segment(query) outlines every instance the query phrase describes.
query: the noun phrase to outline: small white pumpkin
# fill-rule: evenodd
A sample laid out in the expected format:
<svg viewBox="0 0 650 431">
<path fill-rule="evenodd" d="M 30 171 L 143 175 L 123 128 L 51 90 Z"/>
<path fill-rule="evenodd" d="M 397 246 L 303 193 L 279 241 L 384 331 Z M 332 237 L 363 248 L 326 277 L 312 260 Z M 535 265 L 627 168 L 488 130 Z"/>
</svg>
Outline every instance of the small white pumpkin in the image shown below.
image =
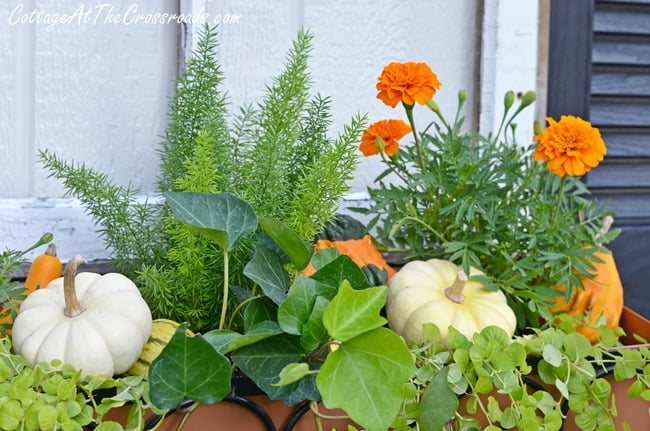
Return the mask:
<svg viewBox="0 0 650 431">
<path fill-rule="evenodd" d="M 437 259 L 432 259 L 427 261 L 413 261 L 408 263 L 392 277 L 389 283 L 386 310 L 389 327 L 398 334 L 403 336 L 409 345 L 422 343 L 423 324 L 428 323 L 437 325 L 443 340 L 447 340 L 450 325 L 469 338 L 487 326 L 495 325 L 502 328 L 512 336 L 516 327 L 516 316 L 507 303 L 505 295 L 500 291 L 490 291 L 477 281 L 468 281 L 467 275 L 453 262 Z M 483 273 L 471 267 L 470 275 L 478 275 Z"/>
<path fill-rule="evenodd" d="M 31 364 L 58 359 L 81 370 L 83 375 L 104 375 L 111 376 L 126 372 L 137 359 L 151 332 L 152 322 L 151 312 L 135 284 L 124 275 L 113 273 L 103 275 L 86 272 L 76 274 L 77 268 L 83 261 L 82 256 L 74 256 L 66 266 L 63 277 L 54 280 L 44 289 L 40 289 L 29 295 L 23 303 L 13 326 L 13 349 L 26 358 Z"/>
</svg>

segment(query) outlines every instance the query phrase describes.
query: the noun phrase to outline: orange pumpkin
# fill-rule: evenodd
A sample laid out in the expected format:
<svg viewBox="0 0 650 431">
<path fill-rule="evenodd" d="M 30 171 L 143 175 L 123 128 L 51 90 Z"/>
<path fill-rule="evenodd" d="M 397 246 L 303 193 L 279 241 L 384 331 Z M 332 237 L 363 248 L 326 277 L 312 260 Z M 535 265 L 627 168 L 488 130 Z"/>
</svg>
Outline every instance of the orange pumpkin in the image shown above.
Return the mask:
<svg viewBox="0 0 650 431">
<path fill-rule="evenodd" d="M 56 246 L 51 242 L 44 253 L 35 258 L 31 266 L 23 287 L 25 288 L 24 294 L 27 296 L 33 292 L 38 288 L 44 288 L 54 279 L 61 277 L 62 273 L 62 265 L 56 253 Z M 0 319 L 0 324 L 13 323 L 12 313 L 10 313 Z M 9 306 L 18 308 L 22 301 L 15 301 Z M 11 330 L 6 333 L 10 334 Z"/>
<path fill-rule="evenodd" d="M 382 254 L 376 247 L 370 234 L 365 233 L 365 226 L 360 222 L 350 216 L 339 214 L 335 220 L 327 224 L 324 230 L 318 235 L 314 244 L 316 251 L 329 248 L 336 248 L 341 255 L 348 255 L 359 267 L 363 268 L 373 264 L 381 270 L 386 270 L 388 281 L 396 272 L 386 261 Z M 307 276 L 314 273 L 316 269 L 310 264 L 300 273 Z"/>
<path fill-rule="evenodd" d="M 593 262 L 595 268 L 591 277 L 582 277 L 583 289 L 578 289 L 567 302 L 563 296 L 558 296 L 553 311 L 563 311 L 570 315 L 584 314 L 588 319 L 591 326 L 577 326 L 576 330 L 589 338 L 592 343 L 598 340 L 599 331 L 593 328 L 601 315 L 605 316 L 606 325 L 614 330 L 619 324 L 623 308 L 623 287 L 614 257 L 612 253 L 597 252 L 593 255 L 603 262 Z M 606 220 L 603 232 L 607 231 L 613 220 Z"/>
</svg>

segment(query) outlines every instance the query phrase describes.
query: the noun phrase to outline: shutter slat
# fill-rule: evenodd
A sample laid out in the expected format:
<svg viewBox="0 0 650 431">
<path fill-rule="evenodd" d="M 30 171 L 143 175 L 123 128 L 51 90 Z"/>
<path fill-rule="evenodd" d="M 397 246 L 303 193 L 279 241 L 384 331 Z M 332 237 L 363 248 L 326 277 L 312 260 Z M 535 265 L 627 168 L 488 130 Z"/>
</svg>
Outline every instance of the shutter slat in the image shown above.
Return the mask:
<svg viewBox="0 0 650 431">
<path fill-rule="evenodd" d="M 650 191 L 644 192 L 634 193 L 628 190 L 624 191 L 603 191 L 596 189 L 591 191 L 593 192 L 593 196 L 601 202 L 610 199 L 606 209 L 616 212 L 618 218 L 631 219 L 648 219 L 650 216 Z M 592 175 L 596 170 L 594 170 L 586 176 Z"/>
<path fill-rule="evenodd" d="M 645 163 L 610 163 L 604 162 L 594 169 L 590 171 L 586 178 L 586 183 L 591 189 L 600 188 L 650 188 L 650 159 Z"/>
<path fill-rule="evenodd" d="M 595 39 L 593 43 L 592 58 L 593 63 L 600 64 L 618 64 L 623 65 L 646 66 L 650 65 L 650 43 L 642 41 L 611 40 Z"/>
<path fill-rule="evenodd" d="M 627 103 L 604 101 L 592 101 L 591 108 L 591 123 L 598 127 L 611 126 L 624 126 L 633 127 L 635 126 L 642 127 L 650 125 L 650 103 L 638 103 L 631 101 Z"/>
<path fill-rule="evenodd" d="M 598 5 L 611 3 L 614 4 L 629 4 L 646 5 L 650 5 L 650 0 L 606 0 L 602 1 L 597 1 L 596 4 Z"/>
<path fill-rule="evenodd" d="M 607 157 L 650 157 L 650 129 L 641 132 L 639 131 L 630 132 L 601 128 L 601 134 L 605 142 L 608 149 Z"/>
<path fill-rule="evenodd" d="M 650 96 L 650 72 L 635 73 L 625 72 L 606 72 L 594 71 L 592 74 L 591 88 L 592 94 L 599 95 L 612 95 L 635 96 Z"/>
<path fill-rule="evenodd" d="M 594 14 L 594 31 L 597 32 L 642 35 L 646 35 L 650 34 L 650 11 L 627 10 L 613 9 L 602 10 L 597 8 Z"/>
</svg>

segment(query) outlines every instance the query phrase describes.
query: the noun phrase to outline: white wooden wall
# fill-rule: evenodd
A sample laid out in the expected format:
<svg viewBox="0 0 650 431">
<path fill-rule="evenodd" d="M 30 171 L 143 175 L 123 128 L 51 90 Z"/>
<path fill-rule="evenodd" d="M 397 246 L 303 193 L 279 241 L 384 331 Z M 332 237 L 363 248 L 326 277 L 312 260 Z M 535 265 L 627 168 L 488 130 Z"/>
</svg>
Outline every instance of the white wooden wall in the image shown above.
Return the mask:
<svg viewBox="0 0 650 431">
<path fill-rule="evenodd" d="M 404 118 L 402 111 L 385 107 L 376 97 L 375 84 L 383 66 L 391 61 L 425 61 L 438 75 L 444 86 L 435 98 L 444 110 L 454 110 L 458 89 L 473 90 L 480 81 L 480 126 L 487 130 L 498 118 L 503 88 L 524 91 L 535 88 L 537 36 L 537 0 L 485 0 L 485 15 L 477 16 L 478 0 L 330 0 L 170 0 L 156 1 L 84 0 L 70 3 L 52 0 L 2 0 L 0 11 L 0 131 L 0 157 L 4 162 L 0 174 L 0 248 L 24 248 L 46 231 L 53 231 L 63 259 L 79 251 L 90 259 L 107 257 L 107 252 L 94 233 L 94 226 L 75 200 L 63 197 L 62 185 L 48 178 L 35 161 L 37 148 L 48 148 L 65 158 L 79 160 L 104 172 L 120 184 L 131 183 L 149 194 L 155 181 L 157 161 L 155 151 L 166 123 L 167 101 L 177 69 L 177 53 L 189 53 L 198 25 L 184 30 L 179 25 L 104 23 L 97 6 L 110 3 L 114 14 L 127 12 L 135 3 L 139 13 L 180 12 L 198 16 L 205 12 L 211 21 L 219 21 L 219 60 L 226 74 L 226 85 L 233 107 L 258 100 L 267 82 L 281 70 L 285 53 L 300 27 L 308 29 L 315 35 L 311 67 L 316 91 L 333 98 L 333 134 L 356 112 L 368 112 L 371 122 L 388 117 Z M 9 21 L 20 4 L 24 14 L 32 10 L 72 14 L 81 4 L 96 23 L 56 25 L 50 31 L 45 23 L 16 24 Z M 380 168 L 376 158 L 365 158 L 352 185 L 351 199 L 363 198 L 366 188 Z M 428 114 L 426 109 L 416 110 L 416 121 L 425 121 Z M 476 49 L 476 32 L 480 32 L 483 49 Z"/>
</svg>

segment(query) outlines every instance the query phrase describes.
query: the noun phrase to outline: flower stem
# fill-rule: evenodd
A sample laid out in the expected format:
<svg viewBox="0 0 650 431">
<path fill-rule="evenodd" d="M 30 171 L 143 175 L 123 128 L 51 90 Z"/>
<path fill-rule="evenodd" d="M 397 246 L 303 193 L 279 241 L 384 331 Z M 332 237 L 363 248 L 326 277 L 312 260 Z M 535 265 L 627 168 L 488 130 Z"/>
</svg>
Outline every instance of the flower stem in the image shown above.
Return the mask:
<svg viewBox="0 0 650 431">
<path fill-rule="evenodd" d="M 558 197 L 557 202 L 552 215 L 551 224 L 551 232 L 555 232 L 555 227 L 557 220 L 558 215 L 562 204 L 566 181 L 566 175 L 562 177 L 558 193 Z"/>
<path fill-rule="evenodd" d="M 416 148 L 418 155 L 418 162 L 421 171 L 424 171 L 426 166 L 424 154 L 421 144 L 420 140 L 417 133 L 413 116 L 413 109 L 414 105 L 409 105 L 403 102 L 402 101 L 406 114 L 407 118 L 411 127 L 415 142 Z"/>
<path fill-rule="evenodd" d="M 224 270 L 223 292 L 221 312 L 220 321 L 218 329 L 224 329 L 226 317 L 228 301 L 229 287 L 229 256 L 228 251 L 224 248 L 223 252 Z"/>
</svg>

